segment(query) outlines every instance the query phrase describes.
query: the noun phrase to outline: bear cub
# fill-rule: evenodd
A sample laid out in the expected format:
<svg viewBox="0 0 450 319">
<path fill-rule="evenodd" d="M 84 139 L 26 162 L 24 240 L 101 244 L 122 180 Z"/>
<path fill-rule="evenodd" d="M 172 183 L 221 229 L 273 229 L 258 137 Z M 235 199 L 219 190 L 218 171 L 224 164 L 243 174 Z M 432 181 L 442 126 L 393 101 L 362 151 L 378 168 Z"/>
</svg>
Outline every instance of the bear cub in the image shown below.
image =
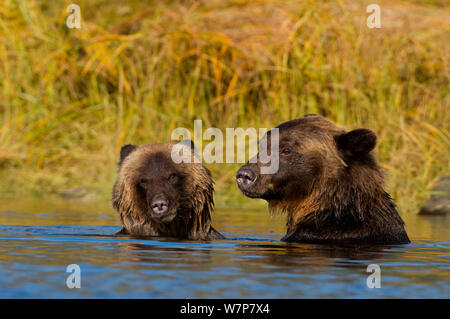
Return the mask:
<svg viewBox="0 0 450 319">
<path fill-rule="evenodd" d="M 159 144 L 131 145 L 123 146 L 120 153 L 119 172 L 112 193 L 112 205 L 118 211 L 123 227 L 117 234 L 125 234 L 145 236 L 170 237 L 193 240 L 205 240 L 225 238 L 211 226 L 211 212 L 214 206 L 213 197 L 214 188 L 210 171 L 200 163 L 194 163 L 195 149 L 193 142 L 189 141 L 183 141 L 178 144 L 190 158 L 189 162 L 182 162 L 178 163 L 172 160 L 172 150 L 177 143 L 172 142 Z"/>
</svg>

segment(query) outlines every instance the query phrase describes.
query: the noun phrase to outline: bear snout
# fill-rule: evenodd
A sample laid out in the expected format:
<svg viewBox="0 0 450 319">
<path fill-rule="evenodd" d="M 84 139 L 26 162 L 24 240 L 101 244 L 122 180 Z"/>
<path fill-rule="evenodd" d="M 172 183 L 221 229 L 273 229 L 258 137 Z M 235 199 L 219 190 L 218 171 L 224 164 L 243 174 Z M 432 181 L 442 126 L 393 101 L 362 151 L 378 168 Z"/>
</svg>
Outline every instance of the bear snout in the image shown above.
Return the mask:
<svg viewBox="0 0 450 319">
<path fill-rule="evenodd" d="M 162 196 L 158 196 L 154 198 L 151 203 L 151 208 L 153 212 L 157 215 L 162 215 L 168 212 L 169 204 L 168 200 L 164 197 Z"/>
<path fill-rule="evenodd" d="M 240 188 L 247 188 L 253 185 L 257 179 L 257 175 L 251 170 L 247 168 L 243 167 L 238 170 L 238 171 L 236 175 L 236 179 L 237 183 Z"/>
</svg>

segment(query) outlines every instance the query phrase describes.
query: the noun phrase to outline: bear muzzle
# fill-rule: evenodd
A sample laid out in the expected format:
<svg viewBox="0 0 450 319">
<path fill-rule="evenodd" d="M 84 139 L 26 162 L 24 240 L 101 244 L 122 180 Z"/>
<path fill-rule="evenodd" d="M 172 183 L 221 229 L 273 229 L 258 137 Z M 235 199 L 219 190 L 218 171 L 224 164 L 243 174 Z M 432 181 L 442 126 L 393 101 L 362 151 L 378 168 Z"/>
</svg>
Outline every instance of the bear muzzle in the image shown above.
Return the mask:
<svg viewBox="0 0 450 319">
<path fill-rule="evenodd" d="M 165 196 L 160 193 L 152 198 L 148 205 L 151 217 L 154 221 L 162 223 L 166 223 L 171 222 L 175 218 L 177 209 L 177 205 L 173 205 L 169 199 Z"/>
<path fill-rule="evenodd" d="M 157 215 L 162 215 L 168 212 L 169 204 L 168 200 L 165 198 L 161 196 L 159 196 L 154 198 L 151 204 L 151 208 L 154 214 L 155 213 Z"/>
<path fill-rule="evenodd" d="M 238 185 L 241 189 L 245 189 L 250 187 L 254 184 L 257 179 L 257 175 L 251 170 L 247 168 L 241 167 L 238 171 L 236 175 L 236 180 Z"/>
<path fill-rule="evenodd" d="M 259 198 L 264 194 L 259 189 L 258 185 L 256 185 L 261 183 L 256 183 L 258 179 L 258 175 L 251 169 L 247 167 L 243 166 L 238 171 L 236 175 L 236 181 L 240 190 L 241 190 L 243 194 L 251 198 Z"/>
</svg>

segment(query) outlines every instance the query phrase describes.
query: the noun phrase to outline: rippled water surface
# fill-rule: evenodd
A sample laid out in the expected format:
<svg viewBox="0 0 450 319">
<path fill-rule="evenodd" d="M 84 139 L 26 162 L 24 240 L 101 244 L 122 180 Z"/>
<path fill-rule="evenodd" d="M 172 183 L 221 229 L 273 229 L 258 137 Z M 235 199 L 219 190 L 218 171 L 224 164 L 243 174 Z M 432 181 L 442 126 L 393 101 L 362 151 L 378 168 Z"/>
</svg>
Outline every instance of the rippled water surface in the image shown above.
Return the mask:
<svg viewBox="0 0 450 319">
<path fill-rule="evenodd" d="M 341 247 L 283 243 L 279 241 L 284 231 L 284 218 L 280 216 L 270 217 L 266 208 L 254 211 L 238 210 L 216 210 L 213 221 L 216 228 L 227 236 L 226 240 L 204 242 L 178 241 L 162 238 L 148 240 L 130 237 L 115 238 L 111 235 L 120 228 L 117 216 L 106 205 L 100 206 L 76 203 L 0 201 L 0 298 L 270 298 L 450 298 L 450 216 L 422 217 L 411 214 L 404 216 L 412 244 L 399 246 Z M 70 264 L 78 264 L 81 269 L 81 289 L 69 289 L 66 285 L 67 274 L 66 267 Z M 378 264 L 381 268 L 381 288 L 369 289 L 365 283 L 369 274 L 366 270 L 369 264 Z"/>
</svg>

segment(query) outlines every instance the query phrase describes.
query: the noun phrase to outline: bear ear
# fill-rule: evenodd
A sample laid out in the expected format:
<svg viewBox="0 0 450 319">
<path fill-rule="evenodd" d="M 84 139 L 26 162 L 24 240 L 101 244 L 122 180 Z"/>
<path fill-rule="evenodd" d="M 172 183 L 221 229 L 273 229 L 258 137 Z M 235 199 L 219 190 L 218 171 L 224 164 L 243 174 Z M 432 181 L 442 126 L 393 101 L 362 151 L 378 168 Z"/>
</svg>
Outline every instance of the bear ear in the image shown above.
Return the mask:
<svg viewBox="0 0 450 319">
<path fill-rule="evenodd" d="M 122 163 L 125 158 L 137 148 L 137 146 L 131 144 L 127 144 L 127 145 L 122 146 L 120 153 L 120 161 L 119 166 Z"/>
<path fill-rule="evenodd" d="M 358 156 L 367 154 L 375 148 L 377 138 L 376 135 L 373 131 L 363 128 L 359 128 L 361 129 L 356 129 L 349 132 L 338 135 L 335 138 L 338 149 L 342 151 L 346 155 L 354 156 Z"/>
</svg>

